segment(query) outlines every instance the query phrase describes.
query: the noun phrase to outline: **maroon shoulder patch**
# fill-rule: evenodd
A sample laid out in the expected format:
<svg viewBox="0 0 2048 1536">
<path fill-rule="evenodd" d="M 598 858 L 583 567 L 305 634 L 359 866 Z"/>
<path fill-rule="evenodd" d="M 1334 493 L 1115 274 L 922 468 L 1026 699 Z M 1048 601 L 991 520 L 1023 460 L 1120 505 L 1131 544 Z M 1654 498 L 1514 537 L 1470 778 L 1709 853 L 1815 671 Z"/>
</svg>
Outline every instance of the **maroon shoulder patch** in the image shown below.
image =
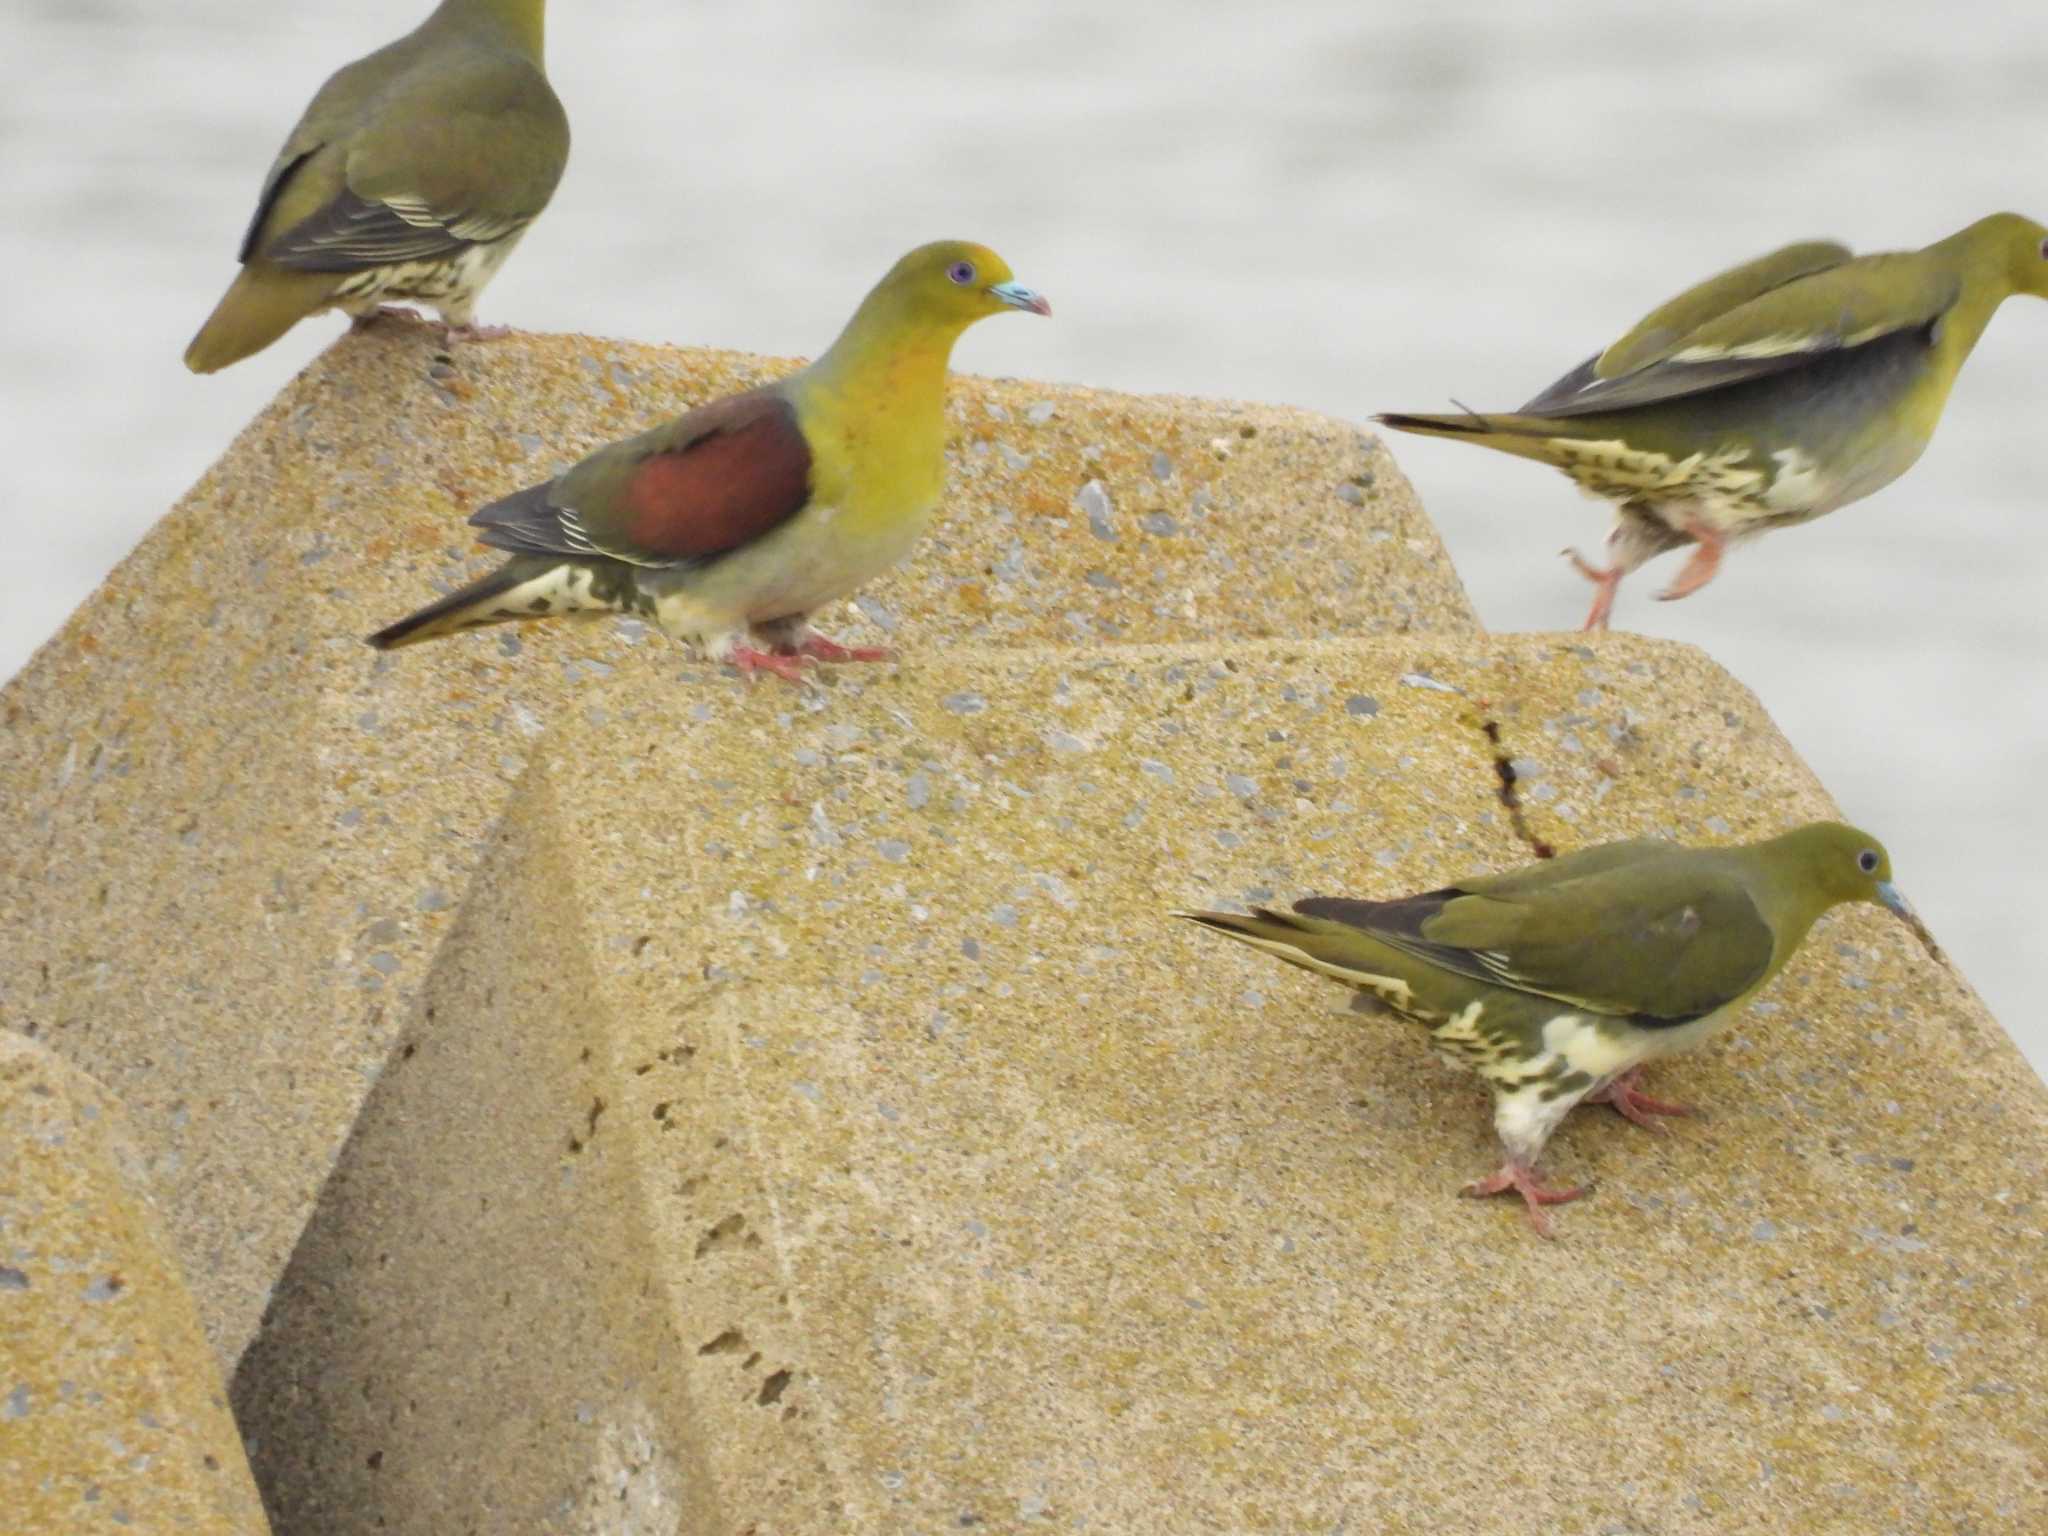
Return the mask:
<svg viewBox="0 0 2048 1536">
<path fill-rule="evenodd" d="M 811 455 L 790 403 L 776 395 L 739 396 L 702 408 L 703 430 L 675 449 L 651 455 L 633 471 L 622 491 L 620 524 L 625 540 L 639 552 L 679 559 L 705 558 L 724 553 L 761 537 L 800 511 L 809 499 Z"/>
</svg>

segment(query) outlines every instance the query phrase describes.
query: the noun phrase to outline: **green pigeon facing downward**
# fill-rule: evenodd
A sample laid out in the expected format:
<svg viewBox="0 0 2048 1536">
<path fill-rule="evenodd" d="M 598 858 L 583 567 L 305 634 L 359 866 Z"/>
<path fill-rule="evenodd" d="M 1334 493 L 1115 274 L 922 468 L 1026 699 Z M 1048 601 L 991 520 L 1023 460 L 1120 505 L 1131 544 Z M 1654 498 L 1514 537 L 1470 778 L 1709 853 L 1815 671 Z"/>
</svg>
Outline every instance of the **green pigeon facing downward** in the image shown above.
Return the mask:
<svg viewBox="0 0 2048 1536">
<path fill-rule="evenodd" d="M 369 637 L 371 646 L 389 649 L 492 623 L 605 611 L 637 613 L 710 659 L 797 680 L 806 661 L 878 661 L 888 652 L 842 647 L 810 626 L 811 614 L 901 562 L 927 527 L 944 492 L 946 439 L 945 392 L 952 348 L 970 324 L 1006 311 L 1050 315 L 1049 301 L 1017 281 L 994 250 L 967 242 L 941 240 L 908 252 L 870 291 L 831 348 L 806 368 L 768 385 L 699 406 L 672 421 L 597 450 L 553 479 L 487 505 L 470 518 L 482 541 L 511 555 L 495 572 Z"/>
<path fill-rule="evenodd" d="M 192 372 L 212 373 L 264 348 L 304 317 L 337 306 L 362 322 L 374 318 L 386 299 L 416 299 L 436 306 L 452 335 L 497 335 L 472 325 L 477 297 L 551 197 L 566 165 L 570 138 L 566 116 L 543 71 L 544 0 L 444 0 L 415 32 L 338 70 L 320 89 L 271 165 L 238 255 L 242 270 L 185 352 Z"/>
<path fill-rule="evenodd" d="M 2048 297 L 2048 229 L 2015 213 L 1990 216 L 1921 251 L 1855 256 L 1839 244 L 1794 244 L 1711 278 L 1654 311 L 1626 335 L 1511 414 L 1386 414 L 1374 419 L 1396 429 L 1463 440 L 1550 464 L 1617 508 L 1605 569 L 1565 552 L 1597 589 L 1585 628 L 1605 629 L 1621 579 L 1657 554 L 1691 544 L 1691 558 L 1661 598 L 1683 598 L 1713 580 L 1729 543 L 1824 515 L 1883 488 L 1913 465 L 1932 437 L 1959 371 L 2001 302 L 2016 292 Z"/>
<path fill-rule="evenodd" d="M 1497 1173 L 1464 1187 L 1468 1195 L 1518 1192 L 1538 1233 L 1550 1235 L 1543 1206 L 1579 1198 L 1585 1189 L 1547 1187 L 1534 1172 L 1543 1145 L 1568 1112 L 1580 1102 L 1604 1102 L 1638 1125 L 1687 1109 L 1648 1097 L 1637 1084 L 1643 1064 L 1698 1044 L 1728 1021 L 1787 964 L 1815 922 L 1835 904 L 1877 902 L 1912 921 L 1881 843 L 1849 825 L 1816 821 L 1769 840 L 1742 846 L 1692 849 L 1654 838 L 1607 843 L 1502 874 L 1465 879 L 1432 891 L 1386 901 L 1315 897 L 1295 903 L 1291 913 L 1182 911 L 1175 914 L 1375 996 L 1397 1013 L 1428 1025 L 1434 1050 L 1447 1062 L 1476 1071 L 1493 1089 L 1496 1130 L 1507 1156 Z"/>
</svg>

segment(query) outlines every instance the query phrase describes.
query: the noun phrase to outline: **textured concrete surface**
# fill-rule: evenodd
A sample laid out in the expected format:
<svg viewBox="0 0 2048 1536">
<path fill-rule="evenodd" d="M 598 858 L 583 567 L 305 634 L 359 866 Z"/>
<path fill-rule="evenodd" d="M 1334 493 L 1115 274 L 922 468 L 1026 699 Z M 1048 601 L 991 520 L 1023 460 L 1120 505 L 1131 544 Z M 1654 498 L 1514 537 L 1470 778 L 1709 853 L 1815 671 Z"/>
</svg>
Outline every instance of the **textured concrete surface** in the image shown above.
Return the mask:
<svg viewBox="0 0 2048 1536">
<path fill-rule="evenodd" d="M 1453 1197 L 1493 1156 L 1485 1092 L 1437 1064 L 1406 1025 L 1350 1010 L 1342 990 L 1165 919 L 1167 905 L 1400 891 L 1608 836 L 1751 837 L 1834 809 L 1747 692 L 1694 652 L 1615 636 L 1595 641 L 1391 638 L 1092 653 L 929 653 L 804 694 L 624 668 L 528 745 L 517 722 L 479 707 L 468 735 L 432 734 L 422 772 L 361 756 L 354 793 L 390 819 L 386 837 L 433 835 L 464 763 L 509 752 L 529 761 L 476 885 L 234 1386 L 275 1520 L 293 1531 L 640 1530 L 628 1511 L 686 1511 L 690 1531 L 1579 1531 L 2026 1532 L 2048 1525 L 2048 1279 L 2042 1270 L 2048 1098 L 1999 1029 L 1912 932 L 1875 909 L 1838 912 L 1728 1035 L 1652 1079 L 1705 1114 L 1654 1137 L 1597 1108 L 1573 1115 L 1547 1154 L 1556 1176 L 1596 1185 L 1541 1244 L 1511 1204 Z M 448 710 L 416 677 L 384 673 L 366 703 L 388 721 Z"/>
<path fill-rule="evenodd" d="M 1661 1138 L 1584 1110 L 1551 1143 L 1549 1167 L 1597 1186 L 1541 1245 L 1510 1203 L 1453 1198 L 1493 1158 L 1485 1092 L 1338 989 L 1165 919 L 1167 906 L 1408 889 L 1616 835 L 1743 839 L 1834 809 L 1749 694 L 1695 652 L 1633 640 L 1487 639 L 1386 453 L 1347 426 L 1265 409 L 964 380 L 956 400 L 955 497 L 921 556 L 832 625 L 903 649 L 902 663 L 752 688 L 626 623 L 502 630 L 379 659 L 357 637 L 479 568 L 459 515 L 606 440 L 782 364 L 554 337 L 435 354 L 423 330 L 399 325 L 338 346 L 268 411 L 0 701 L 0 1014 L 119 1093 L 215 1350 L 276 1529 L 298 1532 L 1388 1531 L 2035 1531 L 2048 1524 L 2048 1282 L 2042 1275 L 2048 1096 L 1961 980 L 1883 913 L 1840 912 L 1728 1036 L 1654 1080 L 1708 1112 Z"/>
<path fill-rule="evenodd" d="M 44 1047 L 0 1029 L 0 1527 L 14 1536 L 178 1531 L 220 1536 L 256 1536 L 269 1530 L 196 1309 L 180 1278 L 118 1108 L 99 1087 Z"/>
<path fill-rule="evenodd" d="M 724 685 L 657 635 L 614 621 L 495 631 L 379 660 L 359 637 L 486 565 L 460 521 L 472 506 L 549 474 L 597 444 L 788 366 L 771 360 L 560 337 L 520 338 L 439 354 L 426 327 L 397 324 L 337 344 L 280 396 L 0 698 L 0 1007 L 115 1091 L 129 1111 L 210 1336 L 226 1362 L 237 1357 L 448 929 L 483 837 L 547 723 L 595 728 L 617 679 L 636 679 L 668 701 L 678 725 Z M 853 640 L 890 639 L 914 662 L 957 645 L 1474 628 L 1442 548 L 1383 448 L 1351 427 L 1296 412 L 962 379 L 954 399 L 953 491 L 915 561 L 830 622 Z M 417 776 L 433 779 L 432 804 L 388 799 Z"/>
<path fill-rule="evenodd" d="M 304 1533 L 379 1528 L 425 1532 L 714 1532 L 683 1384 L 690 1347 L 674 1333 L 616 1112 L 618 1070 L 608 1033 L 591 1013 L 594 986 L 584 924 L 560 899 L 575 883 L 572 862 L 557 843 L 520 834 L 554 820 L 536 783 L 515 797 L 471 897 L 438 953 L 417 1017 L 374 1085 L 280 1289 L 268 1325 L 243 1357 L 235 1402 L 279 1530 Z"/>
</svg>

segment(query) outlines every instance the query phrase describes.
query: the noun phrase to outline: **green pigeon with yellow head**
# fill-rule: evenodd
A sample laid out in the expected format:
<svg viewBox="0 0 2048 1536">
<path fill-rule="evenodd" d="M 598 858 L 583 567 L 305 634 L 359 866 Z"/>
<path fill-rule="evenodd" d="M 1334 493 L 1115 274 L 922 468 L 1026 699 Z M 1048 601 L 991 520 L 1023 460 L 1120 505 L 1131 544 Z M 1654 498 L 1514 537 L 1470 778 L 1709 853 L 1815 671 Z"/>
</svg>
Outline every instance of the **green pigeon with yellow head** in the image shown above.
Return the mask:
<svg viewBox="0 0 2048 1536">
<path fill-rule="evenodd" d="M 1385 414 L 1374 419 L 1395 429 L 1465 441 L 1552 465 L 1617 508 L 1604 568 L 1565 552 L 1597 591 L 1585 628 L 1606 628 L 1619 582 L 1663 551 L 1690 546 L 1693 554 L 1660 599 L 1687 597 L 1714 579 L 1729 545 L 1773 528 L 1809 521 L 1882 489 L 1916 462 L 1934 433 L 1960 369 L 2000 304 L 2015 293 L 2048 297 L 2048 227 L 2002 212 L 1919 251 L 1855 256 L 1835 242 L 1797 243 L 1715 276 L 1652 312 L 1618 341 L 1553 384 L 1515 413 Z"/>
<path fill-rule="evenodd" d="M 477 297 L 552 197 L 567 162 L 570 127 L 543 68 L 545 0 L 445 0 L 414 32 L 340 69 L 323 85 L 271 164 L 239 251 L 241 271 L 188 347 L 184 361 L 194 373 L 214 372 L 266 347 L 304 317 L 338 307 L 362 322 L 375 317 L 386 300 L 418 300 L 435 306 L 453 337 L 499 334 L 473 324 Z"/>
<path fill-rule="evenodd" d="M 1687 1109 L 1649 1097 L 1638 1084 L 1645 1064 L 1698 1045 L 1727 1023 L 1787 965 L 1821 915 L 1843 902 L 1873 902 L 1915 921 L 1893 882 L 1889 855 L 1876 838 L 1840 822 L 1813 822 L 1768 840 L 1741 846 L 1690 848 L 1656 838 L 1610 842 L 1505 873 L 1461 879 L 1434 890 L 1384 901 L 1318 897 L 1295 902 L 1290 912 L 1181 911 L 1175 914 L 1376 997 L 1395 1012 L 1426 1025 L 1434 1050 L 1449 1063 L 1475 1071 L 1493 1090 L 1495 1127 L 1506 1156 L 1497 1172 L 1464 1187 L 1471 1196 L 1516 1192 L 1539 1234 L 1551 1235 L 1543 1207 L 1579 1198 L 1584 1189 L 1549 1187 L 1535 1173 L 1542 1147 L 1566 1114 L 1581 1102 L 1603 1102 L 1639 1125 Z"/>
<path fill-rule="evenodd" d="M 1048 300 L 1019 282 L 994 250 L 966 241 L 939 241 L 911 250 L 869 292 L 832 346 L 807 367 L 773 383 L 697 407 L 672 421 L 599 449 L 556 477 L 490 504 L 471 515 L 482 542 L 512 555 L 497 571 L 369 637 L 378 649 L 390 649 L 488 624 L 578 613 L 624 612 L 641 616 L 708 658 L 797 680 L 806 661 L 878 661 L 887 651 L 843 647 L 812 627 L 809 616 L 901 562 L 927 527 L 941 499 L 945 476 L 945 389 L 953 346 L 969 325 L 1007 311 L 1050 315 Z"/>
</svg>

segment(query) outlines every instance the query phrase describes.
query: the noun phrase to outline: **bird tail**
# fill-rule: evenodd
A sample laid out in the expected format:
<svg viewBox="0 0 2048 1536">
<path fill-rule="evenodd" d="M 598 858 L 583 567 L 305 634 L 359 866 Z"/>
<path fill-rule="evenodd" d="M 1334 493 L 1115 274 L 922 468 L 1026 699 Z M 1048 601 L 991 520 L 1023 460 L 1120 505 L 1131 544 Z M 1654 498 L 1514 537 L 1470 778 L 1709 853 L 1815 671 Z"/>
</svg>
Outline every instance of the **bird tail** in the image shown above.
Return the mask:
<svg viewBox="0 0 2048 1536">
<path fill-rule="evenodd" d="M 1539 416 L 1516 414 L 1488 415 L 1467 411 L 1455 414 L 1388 413 L 1373 416 L 1374 422 L 1409 433 L 1465 440 L 1517 456 L 1549 461 L 1554 453 L 1550 445 L 1555 438 L 1576 436 L 1570 425 Z"/>
<path fill-rule="evenodd" d="M 269 346 L 301 319 L 325 306 L 336 280 L 332 274 L 283 273 L 245 265 L 185 351 L 184 361 L 189 370 L 201 374 L 217 371 Z"/>
<path fill-rule="evenodd" d="M 587 569 L 561 563 L 514 559 L 489 574 L 365 638 L 368 644 L 380 650 L 390 650 L 493 623 L 532 619 L 591 606 L 584 598 L 588 591 L 588 580 L 577 583 L 576 572 Z"/>
<path fill-rule="evenodd" d="M 1254 907 L 1248 914 L 1209 911 L 1175 910 L 1172 914 L 1272 954 L 1291 964 L 1374 993 L 1397 1006 L 1409 997 L 1410 987 L 1382 957 L 1390 961 L 1395 953 L 1355 926 L 1331 919 Z"/>
</svg>

